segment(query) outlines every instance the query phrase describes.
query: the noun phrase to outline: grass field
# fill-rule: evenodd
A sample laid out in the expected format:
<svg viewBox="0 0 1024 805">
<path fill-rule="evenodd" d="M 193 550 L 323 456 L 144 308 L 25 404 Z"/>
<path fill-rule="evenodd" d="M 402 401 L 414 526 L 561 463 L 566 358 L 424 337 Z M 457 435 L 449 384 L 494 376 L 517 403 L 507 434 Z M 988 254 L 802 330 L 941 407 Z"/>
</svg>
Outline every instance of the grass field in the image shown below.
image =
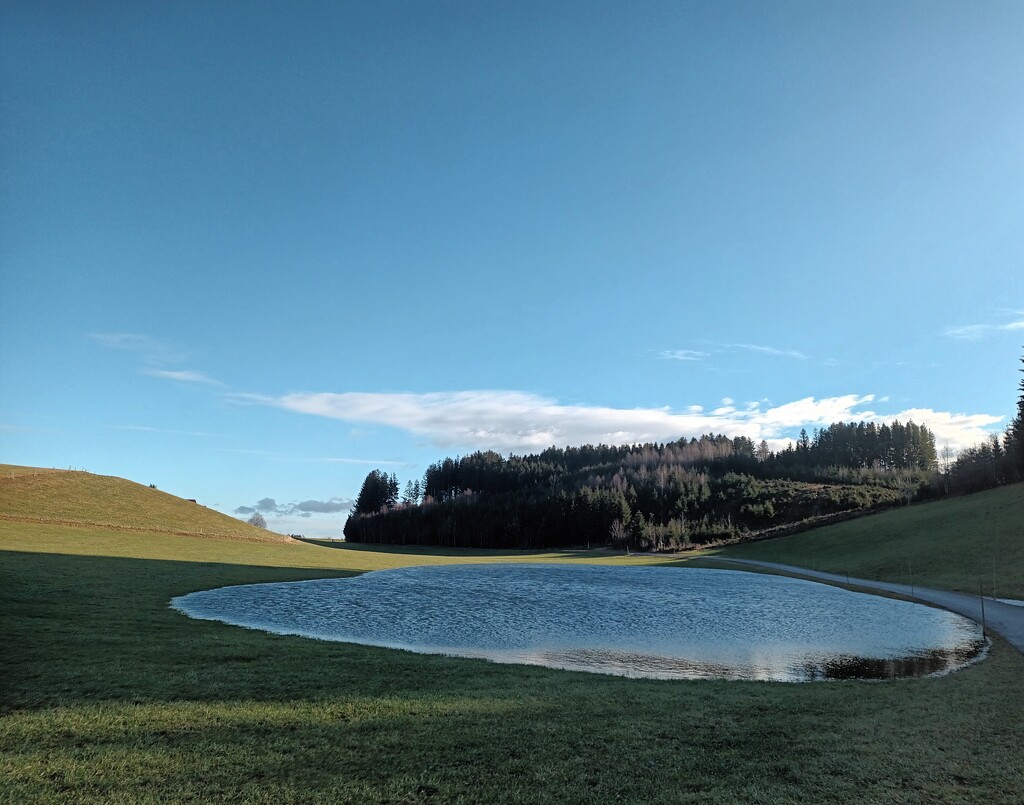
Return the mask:
<svg viewBox="0 0 1024 805">
<path fill-rule="evenodd" d="M 968 496 L 909 507 L 852 520 L 789 537 L 731 546 L 721 551 L 718 555 L 778 562 L 854 576 L 978 593 L 980 588 L 988 596 L 1024 599 L 1024 484 L 1016 484 Z"/>
<path fill-rule="evenodd" d="M 286 541 L 286 537 L 254 527 L 201 505 L 118 477 L 97 475 L 83 471 L 47 470 L 0 464 L 0 520 L 100 527 L 107 529 L 207 536 L 249 541 Z"/>
<path fill-rule="evenodd" d="M 530 555 L 473 551 L 379 550 L 143 533 L 0 521 L 0 612 L 3 618 L 0 681 L 0 802 L 7 803 L 647 803 L 1020 803 L 1024 778 L 1024 657 L 997 640 L 988 660 L 943 678 L 876 683 L 842 682 L 811 684 L 643 681 L 442 657 L 269 635 L 186 618 L 167 606 L 174 595 L 226 584 L 332 576 L 417 563 L 536 560 L 665 563 L 679 558 L 612 555 L 604 552 Z"/>
</svg>

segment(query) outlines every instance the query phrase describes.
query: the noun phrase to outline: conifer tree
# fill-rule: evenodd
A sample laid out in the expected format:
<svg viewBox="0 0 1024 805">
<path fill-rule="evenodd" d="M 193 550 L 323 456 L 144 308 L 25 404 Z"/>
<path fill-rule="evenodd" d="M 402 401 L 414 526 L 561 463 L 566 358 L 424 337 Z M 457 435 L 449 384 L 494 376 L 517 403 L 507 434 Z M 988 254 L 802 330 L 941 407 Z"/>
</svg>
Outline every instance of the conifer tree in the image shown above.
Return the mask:
<svg viewBox="0 0 1024 805">
<path fill-rule="evenodd" d="M 1007 432 L 1010 443 L 1008 450 L 1011 454 L 1012 465 L 1016 471 L 1017 477 L 1024 477 L 1024 379 L 1022 379 L 1019 386 L 1020 393 L 1017 403 L 1017 414 Z M 1024 364 L 1024 356 L 1020 361 Z M 1019 371 L 1024 372 L 1024 368 Z"/>
<path fill-rule="evenodd" d="M 366 477 L 358 495 L 352 513 L 356 515 L 364 515 L 377 513 L 397 502 L 397 478 L 393 475 L 389 477 L 386 473 L 376 469 L 370 472 Z"/>
</svg>

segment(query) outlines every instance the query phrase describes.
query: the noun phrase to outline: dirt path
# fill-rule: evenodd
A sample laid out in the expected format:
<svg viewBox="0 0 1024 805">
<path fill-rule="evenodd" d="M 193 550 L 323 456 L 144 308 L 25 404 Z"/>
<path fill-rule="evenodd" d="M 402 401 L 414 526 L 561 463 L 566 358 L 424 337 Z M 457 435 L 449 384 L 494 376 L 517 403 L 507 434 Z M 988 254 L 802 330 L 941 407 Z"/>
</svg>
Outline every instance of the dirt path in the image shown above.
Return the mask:
<svg viewBox="0 0 1024 805">
<path fill-rule="evenodd" d="M 984 622 L 987 629 L 997 632 L 1019 650 L 1024 653 L 1024 607 L 967 594 L 908 585 L 863 579 L 806 569 L 794 566 L 762 561 L 716 557 L 719 561 L 778 570 L 808 578 L 841 583 L 861 588 L 893 592 L 921 601 L 933 604 L 969 618 L 979 623 Z"/>
</svg>

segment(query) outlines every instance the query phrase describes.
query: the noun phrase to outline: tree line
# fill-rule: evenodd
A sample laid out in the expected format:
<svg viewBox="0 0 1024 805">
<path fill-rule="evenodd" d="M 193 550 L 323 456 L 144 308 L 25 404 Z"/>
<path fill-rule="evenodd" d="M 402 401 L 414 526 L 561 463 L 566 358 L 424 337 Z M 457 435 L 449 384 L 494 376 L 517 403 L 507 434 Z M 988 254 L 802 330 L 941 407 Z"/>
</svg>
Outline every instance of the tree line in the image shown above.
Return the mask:
<svg viewBox="0 0 1024 805">
<path fill-rule="evenodd" d="M 588 543 L 640 550 L 674 549 L 734 539 L 756 533 L 777 532 L 809 523 L 929 497 L 967 493 L 1024 479 L 1024 380 L 1020 381 L 1016 417 L 1005 431 L 954 456 L 947 446 L 937 453 L 934 435 L 927 427 L 913 423 L 845 422 L 801 435 L 784 449 L 773 453 L 765 442 L 713 434 L 662 444 L 553 447 L 534 455 L 504 457 L 490 450 L 432 463 L 422 479 L 408 480 L 401 495 L 397 476 L 375 469 L 367 475 L 343 533 L 352 542 L 515 548 L 545 548 Z"/>
<path fill-rule="evenodd" d="M 504 457 L 490 450 L 432 463 L 421 481 L 409 481 L 400 497 L 398 477 L 375 469 L 368 474 L 343 533 L 352 542 L 510 548 L 547 548 L 588 543 L 640 550 L 663 550 L 731 540 L 747 535 L 847 513 L 894 505 L 927 494 L 936 459 L 934 436 L 925 426 L 896 422 L 882 424 L 838 423 L 801 437 L 783 451 L 773 452 L 747 438 L 712 434 L 668 443 L 627 446 L 595 445 L 549 449 L 534 455 Z"/>
<path fill-rule="evenodd" d="M 953 461 L 948 453 L 942 457 L 942 474 L 946 492 L 953 494 L 968 493 L 1024 480 L 1024 378 L 1019 385 L 1016 415 L 1002 435 L 993 434 L 986 441 L 961 451 Z"/>
</svg>

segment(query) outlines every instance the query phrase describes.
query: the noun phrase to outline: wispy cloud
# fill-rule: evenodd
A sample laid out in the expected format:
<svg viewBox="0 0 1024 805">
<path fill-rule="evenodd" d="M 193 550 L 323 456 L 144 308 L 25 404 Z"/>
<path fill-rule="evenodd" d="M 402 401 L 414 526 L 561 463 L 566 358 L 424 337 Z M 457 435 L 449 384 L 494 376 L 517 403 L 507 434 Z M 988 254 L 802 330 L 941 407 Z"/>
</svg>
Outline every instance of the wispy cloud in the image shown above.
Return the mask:
<svg viewBox="0 0 1024 805">
<path fill-rule="evenodd" d="M 278 397 L 249 394 L 230 395 L 236 402 L 270 406 L 298 413 L 353 422 L 390 426 L 427 438 L 439 447 L 528 451 L 554 446 L 591 443 L 624 444 L 667 441 L 709 433 L 748 437 L 780 446 L 798 428 L 824 427 L 834 422 L 855 420 L 876 421 L 911 418 L 931 428 L 956 450 L 973 443 L 988 434 L 987 429 L 1003 418 L 984 414 L 973 415 L 920 409 L 880 413 L 868 408 L 876 396 L 851 394 L 821 399 L 810 397 L 779 405 L 749 403 L 740 411 L 730 403 L 707 413 L 694 406 L 677 412 L 668 408 L 623 409 L 597 406 L 567 405 L 533 394 L 518 391 L 486 390 L 416 394 L 336 393 L 294 393 Z"/>
<path fill-rule="evenodd" d="M 178 364 L 187 359 L 187 353 L 168 344 L 143 334 L 116 332 L 114 333 L 89 333 L 88 338 L 104 347 L 129 352 L 137 356 L 150 366 L 141 370 L 145 375 L 179 382 L 224 387 L 224 383 L 199 371 L 194 370 L 155 368 L 161 365 Z"/>
<path fill-rule="evenodd" d="M 1019 318 L 1012 321 L 996 324 L 973 324 L 947 328 L 943 333 L 948 337 L 964 340 L 979 340 L 990 335 L 1003 332 L 1024 331 L 1024 318 Z M 1014 316 L 1024 316 L 1024 311 L 1013 311 Z"/>
<path fill-rule="evenodd" d="M 223 387 L 225 384 L 198 371 L 186 370 L 175 371 L 173 370 L 145 369 L 142 373 L 155 377 L 182 382 L 210 385 Z"/>
<path fill-rule="evenodd" d="M 798 359 L 807 359 L 807 355 L 799 351 L 790 349 L 782 349 L 770 346 L 745 343 L 725 344 L 725 348 L 749 351 L 772 356 L 793 358 Z"/>
<path fill-rule="evenodd" d="M 139 425 L 112 425 L 108 428 L 119 430 L 175 435 L 180 435 L 198 437 L 219 437 L 222 435 L 208 432 L 168 429 Z"/>
<path fill-rule="evenodd" d="M 665 350 L 659 353 L 659 357 L 663 359 L 683 361 L 700 361 L 710 356 L 710 353 L 695 350 L 681 349 L 675 349 L 673 350 Z"/>
<path fill-rule="evenodd" d="M 771 346 L 747 343 L 724 343 L 709 345 L 710 351 L 690 349 L 673 349 L 663 350 L 658 353 L 659 358 L 668 360 L 689 361 L 702 361 L 716 354 L 742 352 L 751 352 L 776 357 L 784 357 L 798 359 L 807 359 L 807 355 L 797 350 L 780 348 Z"/>
<path fill-rule="evenodd" d="M 108 348 L 121 350 L 135 353 L 147 361 L 163 363 L 177 363 L 186 359 L 188 354 L 172 346 L 146 335 L 133 333 L 118 333 L 91 333 L 87 336 L 92 340 Z"/>
</svg>

